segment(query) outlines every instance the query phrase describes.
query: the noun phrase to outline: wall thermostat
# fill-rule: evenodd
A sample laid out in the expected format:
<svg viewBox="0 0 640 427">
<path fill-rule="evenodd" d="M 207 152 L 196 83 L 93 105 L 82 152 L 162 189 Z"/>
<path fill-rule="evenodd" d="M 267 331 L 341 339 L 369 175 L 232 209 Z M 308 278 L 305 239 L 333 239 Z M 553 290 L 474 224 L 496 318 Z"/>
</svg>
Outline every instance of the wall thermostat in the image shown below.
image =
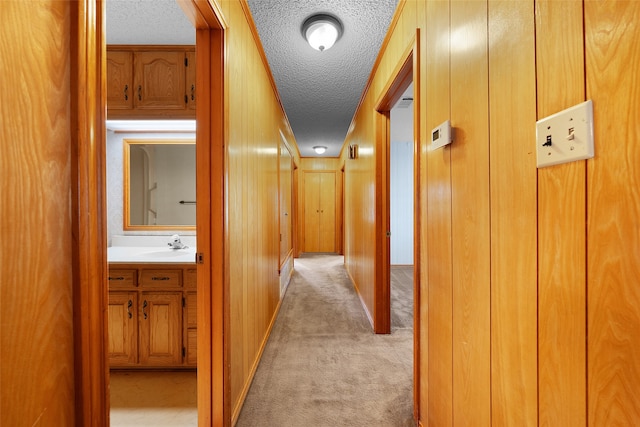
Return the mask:
<svg viewBox="0 0 640 427">
<path fill-rule="evenodd" d="M 452 142 L 452 137 L 450 120 L 447 120 L 432 130 L 432 136 L 431 149 L 434 150 L 449 144 Z"/>
</svg>

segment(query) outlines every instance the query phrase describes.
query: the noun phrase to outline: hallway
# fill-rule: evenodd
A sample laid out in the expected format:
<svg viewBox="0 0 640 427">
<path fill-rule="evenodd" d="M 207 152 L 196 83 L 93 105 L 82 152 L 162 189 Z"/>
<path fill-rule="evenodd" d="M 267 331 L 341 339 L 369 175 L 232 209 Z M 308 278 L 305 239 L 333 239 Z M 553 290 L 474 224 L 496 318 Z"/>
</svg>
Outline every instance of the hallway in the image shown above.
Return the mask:
<svg viewBox="0 0 640 427">
<path fill-rule="evenodd" d="M 237 423 L 237 427 L 282 426 L 357 426 L 361 425 L 399 427 L 413 425 L 412 358 L 412 318 L 407 315 L 392 317 L 396 323 L 404 320 L 404 324 L 394 326 L 391 335 L 376 335 L 371 332 L 371 327 L 345 270 L 343 256 L 314 254 L 295 259 L 295 271 Z M 404 298 L 412 298 L 410 291 Z"/>
</svg>

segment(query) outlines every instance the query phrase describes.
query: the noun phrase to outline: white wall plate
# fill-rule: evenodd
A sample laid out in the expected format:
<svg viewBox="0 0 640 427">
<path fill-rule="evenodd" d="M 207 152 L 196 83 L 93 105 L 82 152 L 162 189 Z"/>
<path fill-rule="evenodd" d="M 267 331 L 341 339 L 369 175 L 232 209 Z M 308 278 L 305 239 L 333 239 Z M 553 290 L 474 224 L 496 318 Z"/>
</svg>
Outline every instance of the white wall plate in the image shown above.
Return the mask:
<svg viewBox="0 0 640 427">
<path fill-rule="evenodd" d="M 594 157 L 593 106 L 590 100 L 539 120 L 536 124 L 536 134 L 537 168 L 574 161 L 588 159 Z"/>
<path fill-rule="evenodd" d="M 431 150 L 434 150 L 449 144 L 452 142 L 452 136 L 451 129 L 450 120 L 447 120 L 432 130 Z"/>
</svg>

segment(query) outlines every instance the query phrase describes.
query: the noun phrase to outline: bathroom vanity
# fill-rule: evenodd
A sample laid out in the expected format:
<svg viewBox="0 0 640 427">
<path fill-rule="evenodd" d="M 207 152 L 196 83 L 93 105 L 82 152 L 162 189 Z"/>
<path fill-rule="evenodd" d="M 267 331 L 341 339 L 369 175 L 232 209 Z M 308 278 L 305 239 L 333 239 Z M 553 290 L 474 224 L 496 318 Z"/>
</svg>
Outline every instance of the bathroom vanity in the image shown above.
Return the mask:
<svg viewBox="0 0 640 427">
<path fill-rule="evenodd" d="M 194 250 L 175 250 L 159 248 L 119 247 L 108 249 L 109 272 L 108 277 L 109 294 L 108 315 L 108 344 L 109 360 L 111 368 L 192 368 L 196 366 L 197 342 L 196 266 L 194 260 L 195 254 Z"/>
</svg>

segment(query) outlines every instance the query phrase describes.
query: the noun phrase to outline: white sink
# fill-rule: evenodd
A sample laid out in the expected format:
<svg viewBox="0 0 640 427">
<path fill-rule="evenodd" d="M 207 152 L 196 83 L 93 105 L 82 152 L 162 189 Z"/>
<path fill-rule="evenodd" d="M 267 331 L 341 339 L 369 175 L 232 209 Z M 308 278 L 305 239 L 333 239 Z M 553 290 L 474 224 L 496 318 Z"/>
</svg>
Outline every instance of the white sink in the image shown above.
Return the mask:
<svg viewBox="0 0 640 427">
<path fill-rule="evenodd" d="M 157 258 L 169 258 L 182 257 L 191 253 L 184 249 L 162 249 L 155 251 L 143 252 L 137 255 L 144 257 Z"/>
</svg>

